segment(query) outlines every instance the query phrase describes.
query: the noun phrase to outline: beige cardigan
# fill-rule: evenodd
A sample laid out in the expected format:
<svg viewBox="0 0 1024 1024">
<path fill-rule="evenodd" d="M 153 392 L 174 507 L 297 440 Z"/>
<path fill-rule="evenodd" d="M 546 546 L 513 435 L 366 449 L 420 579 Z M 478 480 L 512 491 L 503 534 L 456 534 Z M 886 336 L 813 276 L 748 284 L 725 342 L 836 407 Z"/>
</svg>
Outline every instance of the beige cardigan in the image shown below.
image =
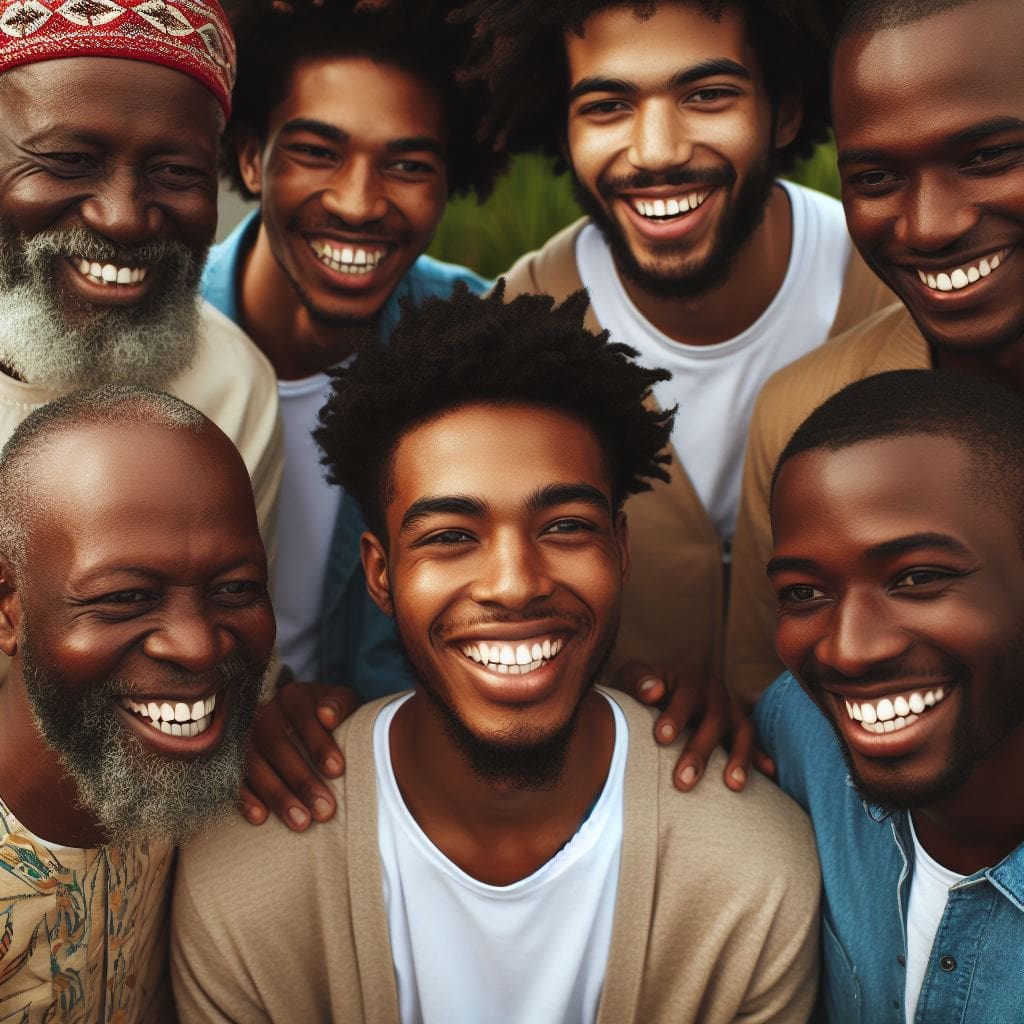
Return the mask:
<svg viewBox="0 0 1024 1024">
<path fill-rule="evenodd" d="M 755 406 L 747 444 L 742 492 L 733 552 L 732 588 L 727 637 L 726 680 L 731 691 L 750 707 L 782 669 L 774 648 L 777 601 L 764 570 L 773 550 L 768 509 L 769 488 L 776 461 L 797 427 L 817 406 L 849 383 L 881 372 L 898 369 L 931 369 L 929 346 L 902 303 L 894 303 L 851 330 L 779 371 L 767 381 Z"/>
<path fill-rule="evenodd" d="M 652 490 L 631 497 L 626 506 L 630 530 L 631 574 L 624 596 L 618 643 L 609 667 L 611 673 L 632 658 L 657 663 L 687 663 L 703 673 L 712 672 L 721 678 L 725 605 L 722 542 L 679 459 L 673 454 L 670 483 L 654 482 Z M 582 287 L 575 256 L 576 239 L 588 220 L 577 221 L 548 241 L 543 248 L 520 258 L 507 274 L 506 299 L 525 292 L 550 294 L 560 301 Z M 840 333 L 892 301 L 892 295 L 852 251 L 838 308 L 828 336 Z M 601 330 L 591 306 L 585 323 L 594 333 Z"/>
<path fill-rule="evenodd" d="M 817 986 L 819 875 L 810 825 L 801 811 L 767 780 L 755 774 L 743 793 L 732 793 L 717 781 L 723 765 L 717 753 L 706 782 L 688 795 L 674 790 L 670 775 L 679 747 L 658 748 L 651 737 L 652 713 L 624 695 L 613 693 L 628 722 L 624 836 L 613 936 L 597 1024 L 677 1022 L 800 1022 L 808 1018 Z M 182 1022 L 397 1024 L 399 1015 L 378 849 L 372 724 L 387 698 L 362 708 L 335 732 L 346 757 L 347 773 L 333 785 L 338 802 L 337 817 L 302 834 L 292 833 L 275 819 L 256 829 L 237 818 L 182 851 L 176 884 L 172 939 L 172 976 Z"/>
</svg>

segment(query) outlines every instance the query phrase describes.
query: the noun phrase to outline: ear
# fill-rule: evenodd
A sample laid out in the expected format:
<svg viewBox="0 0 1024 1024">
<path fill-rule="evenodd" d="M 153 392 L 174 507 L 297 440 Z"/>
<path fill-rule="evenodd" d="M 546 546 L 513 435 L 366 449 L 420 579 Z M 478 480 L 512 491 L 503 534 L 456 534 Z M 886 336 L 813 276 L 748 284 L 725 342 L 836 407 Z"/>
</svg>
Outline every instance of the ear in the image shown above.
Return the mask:
<svg viewBox="0 0 1024 1024">
<path fill-rule="evenodd" d="M 260 195 L 262 190 L 262 154 L 260 141 L 256 135 L 250 134 L 236 145 L 236 153 L 240 175 L 247 189 L 255 195 Z"/>
<path fill-rule="evenodd" d="M 616 519 L 614 529 L 617 545 L 619 550 L 621 573 L 621 580 L 623 584 L 628 583 L 630 572 L 630 561 L 629 532 L 627 519 L 625 511 L 620 511 Z"/>
<path fill-rule="evenodd" d="M 18 646 L 17 640 L 22 616 L 20 597 L 15 586 L 13 573 L 9 564 L 5 559 L 0 558 L 0 651 L 12 658 L 16 654 Z"/>
<path fill-rule="evenodd" d="M 386 550 L 378 538 L 370 532 L 364 532 L 360 538 L 361 559 L 369 593 L 381 611 L 392 617 L 394 612 L 389 579 Z"/>
<path fill-rule="evenodd" d="M 776 150 L 780 150 L 791 144 L 796 137 L 801 127 L 803 115 L 803 100 L 797 92 L 793 91 L 783 94 L 774 112 L 774 142 Z"/>
</svg>

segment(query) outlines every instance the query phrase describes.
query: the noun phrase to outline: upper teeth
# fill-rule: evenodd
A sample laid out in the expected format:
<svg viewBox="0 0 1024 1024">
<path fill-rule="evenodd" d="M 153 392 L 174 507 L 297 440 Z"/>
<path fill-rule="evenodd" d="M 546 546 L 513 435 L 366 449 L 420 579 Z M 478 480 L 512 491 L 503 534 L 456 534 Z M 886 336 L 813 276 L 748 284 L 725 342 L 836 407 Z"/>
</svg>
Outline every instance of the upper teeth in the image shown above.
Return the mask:
<svg viewBox="0 0 1024 1024">
<path fill-rule="evenodd" d="M 644 217 L 667 217 L 676 216 L 696 208 L 704 202 L 710 193 L 709 189 L 667 199 L 646 200 L 642 199 L 634 199 L 633 204 L 636 211 Z"/>
<path fill-rule="evenodd" d="M 563 646 L 563 640 L 556 638 L 515 645 L 481 642 L 463 647 L 465 656 L 498 672 L 510 674 L 524 674 L 534 671 L 559 653 Z"/>
<path fill-rule="evenodd" d="M 181 736 L 193 736 L 203 733 L 210 726 L 216 701 L 215 694 L 203 700 L 198 700 L 191 704 L 180 702 L 138 702 L 126 697 L 121 699 L 121 705 L 135 714 L 147 720 L 151 726 L 168 735 Z"/>
<path fill-rule="evenodd" d="M 1009 249 L 1004 249 L 988 257 L 971 264 L 935 274 L 926 272 L 919 269 L 918 274 L 921 282 L 931 289 L 946 292 L 962 289 L 987 276 L 999 267 L 1008 254 Z"/>
<path fill-rule="evenodd" d="M 76 265 L 79 272 L 94 282 L 104 284 L 133 284 L 141 282 L 146 276 L 149 268 L 139 267 L 118 266 L 111 264 L 102 264 L 78 258 Z"/>
<path fill-rule="evenodd" d="M 337 247 L 322 241 L 312 241 L 311 245 L 321 262 L 335 270 L 353 274 L 366 274 L 373 270 L 386 255 L 388 250 L 382 249 L 370 250 L 358 247 Z"/>
<path fill-rule="evenodd" d="M 942 701 L 946 694 L 943 686 L 932 690 L 911 693 L 905 696 L 901 695 L 891 699 L 887 697 L 880 698 L 874 701 L 857 702 L 845 701 L 845 707 L 850 718 L 859 722 L 865 730 L 875 733 L 891 732 L 904 728 L 917 720 L 919 716 Z"/>
</svg>

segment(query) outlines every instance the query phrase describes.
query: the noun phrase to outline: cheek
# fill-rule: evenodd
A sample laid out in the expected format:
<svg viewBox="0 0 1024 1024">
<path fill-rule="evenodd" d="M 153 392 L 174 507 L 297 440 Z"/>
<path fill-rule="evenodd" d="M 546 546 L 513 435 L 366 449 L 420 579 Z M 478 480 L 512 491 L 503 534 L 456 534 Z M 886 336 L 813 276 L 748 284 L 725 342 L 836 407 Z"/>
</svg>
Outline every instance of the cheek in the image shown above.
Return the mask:
<svg viewBox="0 0 1024 1024">
<path fill-rule="evenodd" d="M 780 617 L 777 623 L 775 633 L 775 645 L 779 658 L 786 667 L 795 674 L 813 650 L 817 642 L 824 634 L 826 627 L 820 622 L 814 622 L 815 616 L 805 616 L 798 618 L 791 615 Z"/>
<path fill-rule="evenodd" d="M 842 198 L 849 232 L 856 245 L 863 247 L 883 241 L 890 233 L 892 222 L 898 217 L 899 207 L 895 199 L 867 201 L 843 189 Z"/>
<path fill-rule="evenodd" d="M 567 144 L 573 171 L 578 179 L 585 185 L 592 187 L 603 169 L 621 152 L 629 147 L 629 137 L 626 125 L 597 127 L 589 125 L 585 126 L 570 121 L 567 139 Z"/>
</svg>

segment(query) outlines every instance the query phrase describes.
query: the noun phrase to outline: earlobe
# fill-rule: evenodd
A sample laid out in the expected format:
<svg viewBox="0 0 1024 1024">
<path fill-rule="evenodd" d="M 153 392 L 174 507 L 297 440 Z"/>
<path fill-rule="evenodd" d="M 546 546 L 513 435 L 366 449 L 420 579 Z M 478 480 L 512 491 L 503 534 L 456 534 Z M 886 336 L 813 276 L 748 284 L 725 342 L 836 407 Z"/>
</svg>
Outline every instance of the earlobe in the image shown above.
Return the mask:
<svg viewBox="0 0 1024 1024">
<path fill-rule="evenodd" d="M 360 538 L 361 558 L 368 590 L 370 595 L 381 611 L 390 616 L 393 615 L 393 605 L 391 595 L 386 552 L 378 538 L 370 532 L 364 532 Z"/>
<path fill-rule="evenodd" d="M 236 152 L 240 175 L 247 189 L 255 195 L 260 195 L 262 190 L 262 183 L 261 148 L 259 139 L 251 134 L 236 146 Z"/>
<path fill-rule="evenodd" d="M 19 594 L 16 589 L 11 568 L 4 560 L 0 559 L 0 651 L 10 657 L 16 655 L 18 644 L 17 640 L 22 616 Z"/>
<path fill-rule="evenodd" d="M 802 124 L 803 116 L 803 101 L 797 92 L 785 93 L 779 102 L 775 111 L 775 150 L 780 150 L 791 144 L 796 138 Z"/>
<path fill-rule="evenodd" d="M 628 582 L 630 573 L 630 555 L 628 522 L 625 511 L 620 511 L 616 519 L 615 526 L 615 535 L 620 554 L 621 580 L 624 585 Z"/>
</svg>

